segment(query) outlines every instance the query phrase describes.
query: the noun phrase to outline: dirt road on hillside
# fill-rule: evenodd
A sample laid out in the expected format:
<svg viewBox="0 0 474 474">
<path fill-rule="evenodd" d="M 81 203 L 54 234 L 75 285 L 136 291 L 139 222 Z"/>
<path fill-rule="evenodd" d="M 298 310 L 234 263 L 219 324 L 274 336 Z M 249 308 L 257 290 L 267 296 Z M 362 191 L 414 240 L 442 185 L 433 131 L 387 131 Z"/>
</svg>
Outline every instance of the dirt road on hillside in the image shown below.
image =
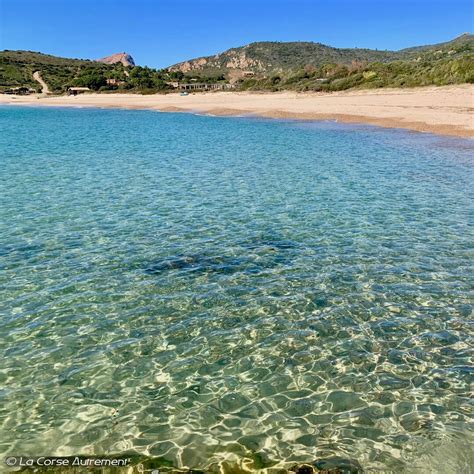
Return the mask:
<svg viewBox="0 0 474 474">
<path fill-rule="evenodd" d="M 45 94 L 49 94 L 50 92 L 50 91 L 47 84 L 42 79 L 39 71 L 35 71 L 33 74 L 33 78 L 42 86 L 42 93 Z"/>
</svg>

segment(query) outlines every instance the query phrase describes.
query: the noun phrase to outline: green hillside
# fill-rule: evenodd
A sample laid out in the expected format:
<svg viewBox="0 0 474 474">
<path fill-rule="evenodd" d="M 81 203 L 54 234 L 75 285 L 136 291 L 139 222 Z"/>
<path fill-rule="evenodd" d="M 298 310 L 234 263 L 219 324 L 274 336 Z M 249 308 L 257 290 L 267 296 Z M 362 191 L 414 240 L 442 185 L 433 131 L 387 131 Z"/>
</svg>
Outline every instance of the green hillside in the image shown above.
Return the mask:
<svg viewBox="0 0 474 474">
<path fill-rule="evenodd" d="M 434 85 L 440 86 L 453 84 L 474 83 L 474 34 L 464 34 L 451 41 L 434 45 L 416 47 L 390 53 L 382 60 L 368 60 L 353 59 L 350 63 L 346 61 L 335 61 L 317 65 L 316 61 L 303 67 L 285 68 L 262 75 L 257 74 L 251 78 L 243 78 L 240 82 L 240 89 L 245 90 L 259 90 L 334 91 L 356 88 L 411 87 Z"/>
<path fill-rule="evenodd" d="M 291 61 L 292 67 L 282 67 L 283 62 L 279 60 L 279 67 L 268 70 L 264 73 L 255 73 L 254 77 L 240 79 L 238 87 L 242 90 L 269 90 L 274 91 L 285 90 L 308 91 L 337 91 L 354 88 L 406 87 L 474 83 L 474 35 L 465 34 L 448 42 L 432 45 L 410 48 L 394 52 L 382 52 L 363 50 L 337 50 L 342 53 L 339 59 L 329 61 L 314 57 L 312 62 L 303 60 L 306 56 L 302 54 Z M 282 47 L 279 47 L 277 57 L 281 58 Z M 273 64 L 278 63 L 273 59 Z"/>
<path fill-rule="evenodd" d="M 301 42 L 280 43 L 276 42 L 260 42 L 229 50 L 217 55 L 199 58 L 174 65 L 170 70 L 189 76 L 204 76 L 222 75 L 236 83 L 240 90 L 261 90 L 334 91 L 353 88 L 406 87 L 455 84 L 474 82 L 474 35 L 466 33 L 450 41 L 433 45 L 420 46 L 397 51 L 382 51 L 356 48 L 350 49 L 335 48 L 317 43 Z"/>
<path fill-rule="evenodd" d="M 38 90 L 42 89 L 37 82 L 32 79 L 34 71 L 40 71 L 43 79 L 48 85 L 51 91 L 57 93 L 63 93 L 71 86 L 84 86 L 97 91 L 130 90 L 138 92 L 154 92 L 169 88 L 165 82 L 168 78 L 168 72 L 136 66 L 125 66 L 121 63 L 111 64 L 105 64 L 97 61 L 62 58 L 31 51 L 0 51 L 0 91 L 17 86 L 25 86 L 34 88 Z M 120 85 L 113 85 L 107 84 L 107 79 L 116 79 Z"/>
<path fill-rule="evenodd" d="M 217 73 L 231 74 L 236 71 L 250 71 L 258 75 L 266 75 L 274 73 L 286 73 L 306 67 L 320 67 L 327 64 L 349 65 L 355 62 L 381 62 L 385 63 L 398 60 L 414 60 L 421 56 L 432 56 L 432 59 L 439 59 L 439 55 L 448 54 L 452 57 L 474 50 L 474 36 L 470 34 L 465 34 L 451 41 L 434 45 L 416 47 L 398 51 L 384 51 L 354 48 L 336 48 L 318 43 L 304 42 L 263 42 L 253 43 L 246 46 L 231 49 L 217 55 L 198 58 L 180 63 L 169 68 L 174 71 L 180 71 L 186 74 L 198 74 L 211 75 Z"/>
<path fill-rule="evenodd" d="M 447 51 L 453 51 L 462 52 L 465 47 L 467 49 L 472 48 L 474 41 L 474 35 L 469 33 L 465 33 L 450 41 L 436 44 L 427 45 L 412 47 L 400 50 L 399 53 L 405 56 L 409 57 L 414 53 L 426 52 Z"/>
<path fill-rule="evenodd" d="M 397 54 L 389 51 L 378 51 L 366 49 L 339 49 L 318 43 L 304 42 L 259 42 L 228 50 L 215 56 L 203 57 L 181 63 L 170 67 L 171 70 L 187 73 L 197 73 L 209 75 L 217 73 L 223 73 L 227 74 L 233 70 L 243 70 L 261 74 L 286 71 L 306 66 L 319 66 L 329 63 L 349 64 L 353 61 L 387 61 L 396 59 Z"/>
<path fill-rule="evenodd" d="M 338 91 L 356 88 L 363 89 L 389 87 L 413 87 L 435 85 L 439 86 L 455 84 L 474 83 L 474 54 L 458 58 L 450 59 L 412 61 L 402 60 L 385 63 L 380 62 L 368 63 L 354 63 L 350 65 L 331 64 L 322 66 L 318 68 L 305 68 L 287 75 L 275 74 L 262 78 L 253 78 L 243 79 L 239 84 L 239 90 L 259 90 L 280 91 L 284 90 L 307 91 Z"/>
<path fill-rule="evenodd" d="M 92 62 L 88 61 L 64 58 L 28 51 L 5 51 L 0 52 L 0 90 L 17 86 L 27 86 L 38 90 L 42 89 L 32 76 L 34 71 L 40 70 L 44 79 L 53 91 L 57 82 L 61 82 L 64 77 L 73 78 L 76 71 Z"/>
</svg>

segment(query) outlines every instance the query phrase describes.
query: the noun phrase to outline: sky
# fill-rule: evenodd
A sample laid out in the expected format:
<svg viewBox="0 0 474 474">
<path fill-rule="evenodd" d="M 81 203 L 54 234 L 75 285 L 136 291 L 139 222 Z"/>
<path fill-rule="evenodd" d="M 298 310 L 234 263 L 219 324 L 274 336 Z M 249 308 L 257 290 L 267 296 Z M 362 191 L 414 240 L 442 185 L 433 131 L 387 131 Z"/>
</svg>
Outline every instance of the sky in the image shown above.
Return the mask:
<svg viewBox="0 0 474 474">
<path fill-rule="evenodd" d="M 0 49 L 17 49 L 37 51 L 64 57 L 96 59 L 113 53 L 125 51 L 131 54 L 137 64 L 160 68 L 199 56 L 216 54 L 230 48 L 256 41 L 314 41 L 338 47 L 361 47 L 383 49 L 399 49 L 411 46 L 447 41 L 463 33 L 474 31 L 473 0 L 0 0 Z"/>
</svg>

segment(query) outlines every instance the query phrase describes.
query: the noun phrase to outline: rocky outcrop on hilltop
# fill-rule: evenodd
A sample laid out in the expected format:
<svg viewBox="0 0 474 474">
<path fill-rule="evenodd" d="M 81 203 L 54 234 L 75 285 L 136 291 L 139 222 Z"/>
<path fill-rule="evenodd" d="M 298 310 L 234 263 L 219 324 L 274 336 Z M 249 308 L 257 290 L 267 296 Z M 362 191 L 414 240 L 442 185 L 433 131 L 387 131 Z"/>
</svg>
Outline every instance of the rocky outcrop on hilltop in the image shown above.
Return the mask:
<svg viewBox="0 0 474 474">
<path fill-rule="evenodd" d="M 108 64 L 122 63 L 125 66 L 135 66 L 135 63 L 131 55 L 125 52 L 121 52 L 123 53 L 116 53 L 98 60 L 100 62 Z"/>
</svg>

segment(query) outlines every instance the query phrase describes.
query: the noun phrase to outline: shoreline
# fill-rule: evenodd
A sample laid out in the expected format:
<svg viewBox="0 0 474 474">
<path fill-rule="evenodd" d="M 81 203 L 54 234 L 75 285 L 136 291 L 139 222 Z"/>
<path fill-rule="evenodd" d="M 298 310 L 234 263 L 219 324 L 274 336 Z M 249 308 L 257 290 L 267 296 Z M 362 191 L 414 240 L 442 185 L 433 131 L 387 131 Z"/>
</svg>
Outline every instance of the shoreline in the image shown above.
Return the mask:
<svg viewBox="0 0 474 474">
<path fill-rule="evenodd" d="M 474 84 L 451 86 L 398 89 L 357 90 L 329 93 L 307 93 L 285 92 L 266 93 L 252 92 L 219 92 L 197 93 L 182 97 L 179 93 L 147 95 L 114 93 L 105 94 L 96 93 L 73 96 L 16 96 L 0 95 L 0 105 L 14 105 L 140 109 L 156 110 L 162 112 L 183 112 L 200 113 L 219 116 L 233 116 L 244 115 L 280 119 L 313 120 L 334 120 L 345 123 L 359 123 L 391 128 L 399 128 L 441 135 L 474 138 Z"/>
</svg>

